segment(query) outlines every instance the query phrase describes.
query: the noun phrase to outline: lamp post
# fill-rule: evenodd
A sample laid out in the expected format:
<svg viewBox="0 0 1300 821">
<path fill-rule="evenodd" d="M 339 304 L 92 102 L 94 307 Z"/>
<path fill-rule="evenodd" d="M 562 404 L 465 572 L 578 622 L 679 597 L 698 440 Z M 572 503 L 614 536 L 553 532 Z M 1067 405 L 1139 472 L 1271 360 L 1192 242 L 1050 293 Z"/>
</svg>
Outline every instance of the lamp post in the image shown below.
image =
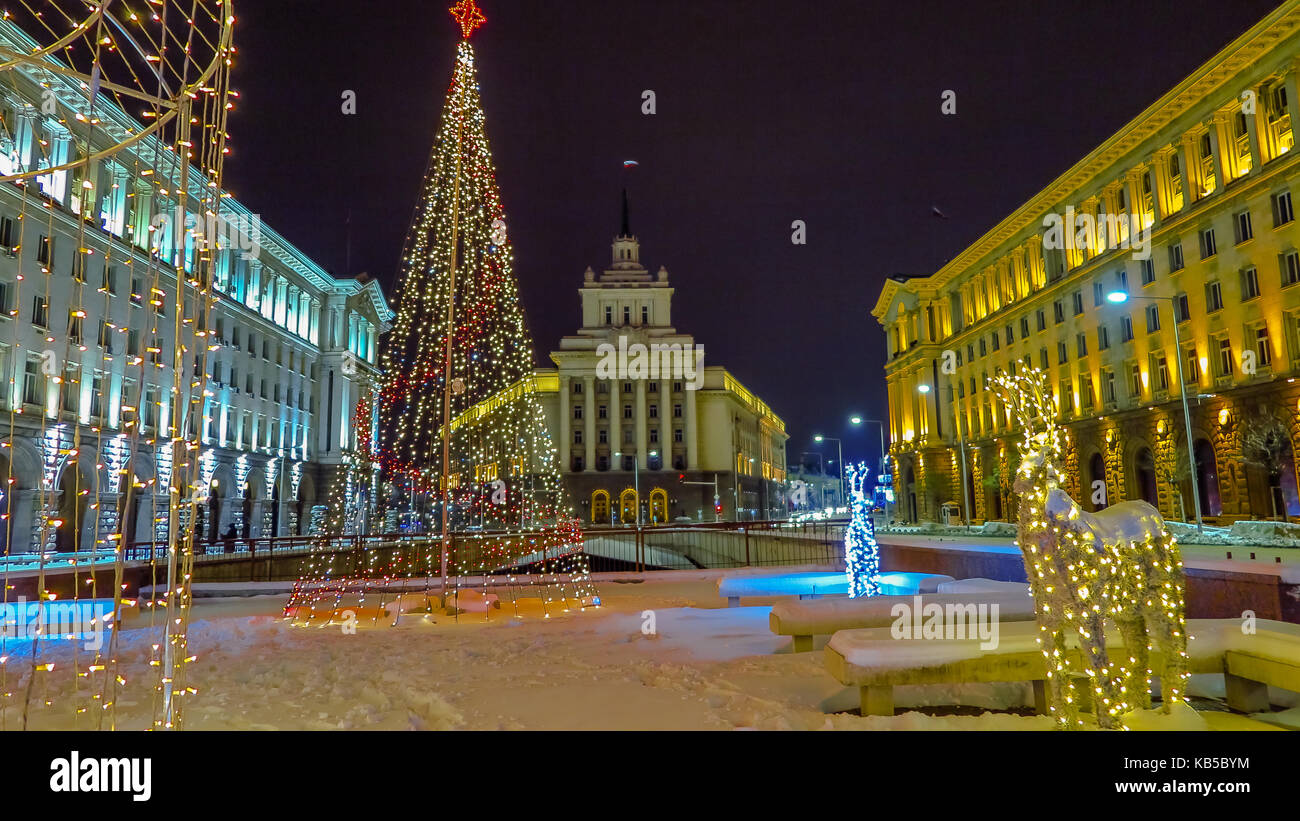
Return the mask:
<svg viewBox="0 0 1300 821">
<path fill-rule="evenodd" d="M 841 495 L 840 500 L 842 505 L 846 504 L 846 498 L 844 480 L 844 471 L 842 453 L 842 441 L 833 437 L 828 437 L 818 434 L 813 437 L 815 442 L 820 443 L 824 441 L 834 441 L 837 445 L 837 454 L 839 466 L 839 482 Z"/>
<path fill-rule="evenodd" d="M 879 420 L 865 419 L 859 416 L 853 416 L 850 420 L 851 424 L 856 425 L 860 425 L 864 423 L 874 424 L 879 426 L 880 439 L 880 474 L 885 476 L 886 454 L 884 437 L 885 423 Z M 886 523 L 888 524 L 890 520 L 890 508 L 888 497 L 886 497 L 885 504 L 885 511 Z"/>
<path fill-rule="evenodd" d="M 641 511 L 641 502 L 639 492 L 639 455 L 633 454 L 634 474 L 634 491 L 636 498 L 636 524 L 639 528 L 642 524 Z M 621 458 L 621 452 L 614 452 L 614 458 Z M 652 457 L 657 456 L 657 451 L 652 451 L 648 454 Z"/>
<path fill-rule="evenodd" d="M 952 385 L 948 384 L 949 399 L 953 410 L 953 419 L 959 441 L 960 454 L 961 480 L 963 488 L 962 499 L 963 499 L 962 512 L 963 523 L 968 532 L 970 528 L 969 512 L 972 504 L 966 464 L 966 452 L 961 421 L 958 417 L 954 391 Z M 928 394 L 932 388 L 926 384 L 919 384 L 918 391 L 923 394 Z M 936 399 L 936 414 L 938 404 Z"/>
<path fill-rule="evenodd" d="M 1176 308 L 1177 303 L 1174 297 L 1146 296 L 1131 297 L 1126 291 L 1117 290 L 1107 294 L 1107 300 L 1113 304 L 1122 304 L 1132 299 L 1142 299 L 1154 301 L 1166 301 L 1172 305 L 1174 338 L 1176 350 L 1176 362 L 1184 420 L 1194 507 L 1198 534 L 1203 533 L 1203 525 L 1202 512 L 1199 497 L 1199 480 L 1194 447 L 1190 413 L 1182 364 L 1183 354 L 1178 327 L 1179 323 Z"/>
</svg>

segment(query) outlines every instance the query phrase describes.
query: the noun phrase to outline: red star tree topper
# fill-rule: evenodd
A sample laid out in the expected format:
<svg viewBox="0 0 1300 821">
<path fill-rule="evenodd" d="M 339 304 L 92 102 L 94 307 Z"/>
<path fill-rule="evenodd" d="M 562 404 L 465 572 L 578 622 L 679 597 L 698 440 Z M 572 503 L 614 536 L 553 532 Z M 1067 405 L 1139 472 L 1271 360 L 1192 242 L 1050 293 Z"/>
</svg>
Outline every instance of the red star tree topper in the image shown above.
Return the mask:
<svg viewBox="0 0 1300 821">
<path fill-rule="evenodd" d="M 476 4 L 475 0 L 461 0 L 449 10 L 453 17 L 461 26 L 463 39 L 469 39 L 475 29 L 481 26 L 486 22 L 486 18 Z"/>
</svg>

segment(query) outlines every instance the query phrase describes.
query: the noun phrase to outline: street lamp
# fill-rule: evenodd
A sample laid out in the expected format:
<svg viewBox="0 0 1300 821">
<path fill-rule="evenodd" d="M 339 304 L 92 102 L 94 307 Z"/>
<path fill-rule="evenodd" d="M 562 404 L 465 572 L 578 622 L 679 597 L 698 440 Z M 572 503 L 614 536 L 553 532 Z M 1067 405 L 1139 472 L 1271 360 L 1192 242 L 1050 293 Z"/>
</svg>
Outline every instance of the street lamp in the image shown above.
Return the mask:
<svg viewBox="0 0 1300 821">
<path fill-rule="evenodd" d="M 952 406 L 954 423 L 959 439 L 961 470 L 961 480 L 963 488 L 963 503 L 962 507 L 963 523 L 969 532 L 970 526 L 969 512 L 971 507 L 970 488 L 967 476 L 965 443 L 961 420 L 957 415 L 957 409 L 953 387 L 949 382 L 948 389 L 950 404 Z M 918 385 L 917 390 L 924 395 L 930 393 L 931 387 L 925 383 Z M 938 404 L 936 400 L 936 414 Z"/>
<path fill-rule="evenodd" d="M 639 468 L 638 455 L 633 454 L 634 474 L 634 491 L 636 498 L 636 524 L 638 528 L 642 525 L 641 508 L 641 502 L 639 492 Z M 648 456 L 655 457 L 658 455 L 658 451 L 650 451 Z M 614 458 L 621 458 L 621 452 L 614 452 Z"/>
<path fill-rule="evenodd" d="M 850 418 L 851 425 L 860 425 L 864 423 L 879 425 L 880 437 L 880 473 L 882 476 L 886 474 L 886 454 L 884 436 L 885 426 L 885 422 L 878 420 L 865 419 L 856 415 Z M 888 497 L 886 497 L 885 506 L 886 523 L 890 520 L 889 504 Z"/>
<path fill-rule="evenodd" d="M 1175 356 L 1184 418 L 1193 498 L 1198 534 L 1203 533 L 1203 525 L 1202 512 L 1199 497 L 1199 481 L 1186 388 L 1182 365 L 1183 354 L 1178 327 L 1179 323 L 1176 307 L 1177 303 L 1175 297 L 1147 296 L 1132 297 L 1125 291 L 1117 290 L 1107 294 L 1107 301 L 1113 304 L 1122 304 L 1131 299 L 1141 299 L 1170 302 L 1173 307 L 1173 327 L 1176 352 Z"/>
<path fill-rule="evenodd" d="M 839 439 L 832 437 L 828 437 L 818 434 L 813 437 L 815 442 L 820 443 L 824 441 L 834 441 L 837 445 L 837 451 L 839 466 L 839 480 L 841 495 L 840 499 L 842 505 L 846 503 L 843 462 L 842 453 L 842 443 Z"/>
</svg>

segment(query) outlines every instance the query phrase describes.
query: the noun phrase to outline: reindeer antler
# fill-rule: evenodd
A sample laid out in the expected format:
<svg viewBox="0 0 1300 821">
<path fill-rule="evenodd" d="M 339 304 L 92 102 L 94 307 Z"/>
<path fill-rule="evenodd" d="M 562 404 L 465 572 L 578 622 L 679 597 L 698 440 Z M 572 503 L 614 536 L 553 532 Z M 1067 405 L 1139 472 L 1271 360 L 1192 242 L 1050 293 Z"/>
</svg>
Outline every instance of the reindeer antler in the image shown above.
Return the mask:
<svg viewBox="0 0 1300 821">
<path fill-rule="evenodd" d="M 1020 374 L 1011 374 L 1001 371 L 987 381 L 989 386 L 998 397 L 1011 408 L 1027 440 L 1034 435 L 1036 424 L 1041 423 L 1045 433 L 1049 434 L 1052 442 L 1057 443 L 1059 432 L 1056 422 L 1057 409 L 1055 401 L 1047 385 L 1047 375 L 1039 369 L 1031 368 Z"/>
</svg>

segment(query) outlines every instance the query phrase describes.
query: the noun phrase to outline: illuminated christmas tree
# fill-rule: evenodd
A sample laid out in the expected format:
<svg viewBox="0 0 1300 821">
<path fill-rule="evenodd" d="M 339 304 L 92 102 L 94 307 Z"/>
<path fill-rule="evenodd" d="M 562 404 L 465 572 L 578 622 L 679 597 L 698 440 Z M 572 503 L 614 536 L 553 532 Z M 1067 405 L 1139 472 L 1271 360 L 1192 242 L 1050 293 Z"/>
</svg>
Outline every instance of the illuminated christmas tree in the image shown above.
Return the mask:
<svg viewBox="0 0 1300 821">
<path fill-rule="evenodd" d="M 573 581 L 578 600 L 589 601 L 581 531 L 567 501 L 533 373 L 533 351 L 513 271 L 513 255 L 486 131 L 470 34 L 486 20 L 473 0 L 462 0 L 450 10 L 463 30 L 452 79 L 418 205 L 406 241 L 396 293 L 397 318 L 382 355 L 383 382 L 378 399 L 377 448 L 361 462 L 377 463 L 388 491 L 382 496 L 403 532 L 439 535 L 436 543 L 449 547 L 429 556 L 403 555 L 404 571 L 388 567 L 379 575 L 470 574 L 533 567 L 555 580 Z M 332 506 L 335 535 L 344 505 Z"/>
<path fill-rule="evenodd" d="M 871 474 L 865 464 L 851 464 L 847 466 L 851 504 L 851 520 L 845 534 L 845 550 L 846 572 L 849 583 L 849 594 L 851 598 L 877 595 L 880 591 L 879 578 L 879 552 L 866 494 L 867 483 Z"/>
</svg>

